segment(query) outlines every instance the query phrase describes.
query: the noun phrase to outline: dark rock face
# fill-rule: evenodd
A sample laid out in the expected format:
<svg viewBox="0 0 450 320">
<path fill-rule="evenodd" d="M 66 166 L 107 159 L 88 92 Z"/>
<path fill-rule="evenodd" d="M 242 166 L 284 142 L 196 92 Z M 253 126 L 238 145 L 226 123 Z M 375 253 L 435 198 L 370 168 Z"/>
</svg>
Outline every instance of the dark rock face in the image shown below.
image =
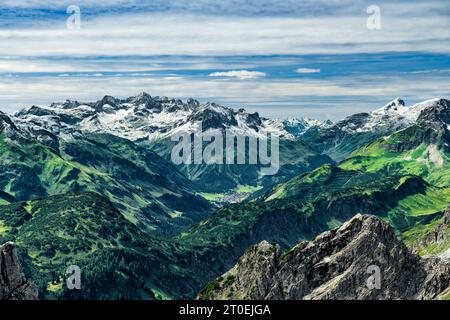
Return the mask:
<svg viewBox="0 0 450 320">
<path fill-rule="evenodd" d="M 420 114 L 417 121 L 419 124 L 431 127 L 436 130 L 440 130 L 445 129 L 448 124 L 450 124 L 450 100 L 441 99 L 436 102 L 436 104 L 429 108 L 424 109 Z"/>
<path fill-rule="evenodd" d="M 300 243 L 285 254 L 281 253 L 278 245 L 263 242 L 249 249 L 239 261 L 237 265 L 202 291 L 199 296 L 200 299 L 271 299 L 276 300 L 295 299 L 435 299 L 448 290 L 450 283 L 450 263 L 437 257 L 421 258 L 414 254 L 396 237 L 393 229 L 385 222 L 373 216 L 357 215 L 337 230 L 325 232 L 312 241 Z"/>
<path fill-rule="evenodd" d="M 18 129 L 8 116 L 4 113 L 0 111 L 0 133 L 4 132 L 6 136 L 9 137 L 13 137 L 17 136 Z"/>
<path fill-rule="evenodd" d="M 421 111 L 418 117 L 416 124 L 398 133 L 399 136 L 404 138 L 400 142 L 387 145 L 387 150 L 395 152 L 402 152 L 411 150 L 423 143 L 430 144 L 435 144 L 440 148 L 446 150 L 450 150 L 450 133 L 449 129 L 450 123 L 450 101 L 444 99 L 440 99 L 430 106 Z"/>
<path fill-rule="evenodd" d="M 37 287 L 26 279 L 22 271 L 22 269 L 16 253 L 16 249 L 14 243 L 9 242 L 0 246 L 0 300 L 36 300 L 38 297 L 38 292 Z"/>
</svg>

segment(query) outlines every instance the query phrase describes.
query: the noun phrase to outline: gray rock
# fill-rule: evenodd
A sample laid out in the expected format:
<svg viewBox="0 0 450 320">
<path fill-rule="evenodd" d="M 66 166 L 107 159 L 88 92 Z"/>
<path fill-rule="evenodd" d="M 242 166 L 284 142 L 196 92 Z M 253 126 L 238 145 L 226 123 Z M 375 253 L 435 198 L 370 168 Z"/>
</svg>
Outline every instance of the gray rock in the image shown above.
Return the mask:
<svg viewBox="0 0 450 320">
<path fill-rule="evenodd" d="M 437 227 L 432 230 L 416 243 L 413 245 L 413 249 L 417 252 L 422 248 L 432 244 L 438 244 L 443 243 L 450 240 L 450 204 L 445 211 L 443 216 Z"/>
<path fill-rule="evenodd" d="M 232 269 L 200 292 L 199 299 L 357 299 L 439 299 L 450 288 L 450 264 L 439 257 L 422 258 L 412 252 L 398 239 L 390 225 L 374 216 L 357 215 L 337 230 L 325 232 L 312 241 L 301 243 L 282 255 L 278 245 L 263 242 L 249 249 Z"/>
<path fill-rule="evenodd" d="M 16 248 L 13 242 L 8 242 L 5 244 L 0 246 L 0 300 L 36 300 L 38 297 L 38 291 L 36 285 L 26 279 L 22 271 L 22 269 L 16 253 Z"/>
</svg>

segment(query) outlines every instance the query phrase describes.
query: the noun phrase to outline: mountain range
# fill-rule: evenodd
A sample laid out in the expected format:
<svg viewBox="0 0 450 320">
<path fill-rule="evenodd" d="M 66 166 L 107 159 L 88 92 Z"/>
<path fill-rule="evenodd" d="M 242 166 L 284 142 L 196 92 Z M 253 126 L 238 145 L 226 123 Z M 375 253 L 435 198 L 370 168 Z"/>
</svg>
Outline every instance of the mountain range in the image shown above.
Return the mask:
<svg viewBox="0 0 450 320">
<path fill-rule="evenodd" d="M 10 116 L 0 112 L 0 163 L 4 166 L 0 176 L 0 242 L 15 241 L 26 277 L 36 283 L 41 298 L 56 299 L 160 299 L 195 298 L 204 287 L 200 297 L 205 298 L 366 298 L 436 298 L 444 292 L 447 273 L 445 264 L 418 256 L 440 255 L 449 248 L 446 208 L 450 202 L 450 102 L 445 99 L 435 99 L 409 106 L 400 98 L 372 112 L 353 115 L 335 123 L 304 119 L 276 120 L 210 103 L 155 97 L 142 93 L 137 96 L 121 99 L 107 96 L 96 102 L 85 103 L 74 101 L 25 108 Z M 280 137 L 280 169 L 275 176 L 261 176 L 261 165 L 175 165 L 170 161 L 171 135 L 179 130 L 195 131 L 200 120 L 204 131 L 228 131 L 256 136 L 272 133 Z M 403 283 L 378 295 L 363 291 L 354 293 L 347 283 L 354 274 L 345 275 L 330 262 L 316 268 L 319 259 L 324 259 L 329 253 L 318 250 L 312 253 L 296 243 L 319 243 L 349 263 L 355 260 L 345 258 L 354 246 L 350 239 L 361 239 L 358 255 L 363 257 L 376 243 L 396 253 L 379 251 L 390 259 L 403 258 L 417 266 L 417 272 L 402 276 L 402 282 L 420 274 L 418 285 L 424 288 L 402 295 Z M 309 289 L 300 294 L 297 288 L 270 293 L 291 277 L 283 270 L 296 267 L 306 268 Z M 86 290 L 72 291 L 64 287 L 65 268 L 73 263 L 85 270 L 83 281 Z M 241 269 L 235 265 L 247 249 L 262 242 L 241 260 L 252 261 L 261 254 L 277 261 L 273 264 Z M 274 276 L 263 284 L 254 282 L 268 267 Z M 400 263 L 391 267 L 389 277 L 397 280 L 404 265 Z M 444 279 L 439 290 L 427 287 L 433 277 Z M 311 262 L 296 266 L 296 256 L 308 256 Z M 325 278 L 321 280 L 308 279 L 319 268 Z M 438 264 L 442 276 L 428 271 Z M 227 280 L 229 275 L 240 279 L 238 284 Z M 344 240 L 350 223 L 352 232 Z M 258 287 L 258 293 L 246 291 Z M 357 260 L 354 268 L 363 266 Z M 294 259 L 283 262 L 285 256 Z M 232 268 L 231 272 L 214 281 Z"/>
</svg>

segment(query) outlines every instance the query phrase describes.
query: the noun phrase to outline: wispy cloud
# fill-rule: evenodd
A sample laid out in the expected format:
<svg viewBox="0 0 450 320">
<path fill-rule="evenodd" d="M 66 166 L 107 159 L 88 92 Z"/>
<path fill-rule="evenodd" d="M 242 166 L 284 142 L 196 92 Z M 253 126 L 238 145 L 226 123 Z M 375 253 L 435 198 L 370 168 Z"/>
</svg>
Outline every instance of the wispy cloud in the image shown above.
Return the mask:
<svg viewBox="0 0 450 320">
<path fill-rule="evenodd" d="M 210 77 L 232 77 L 240 79 L 251 79 L 265 77 L 267 73 L 257 71 L 239 70 L 232 70 L 234 71 L 216 72 L 209 74 Z"/>
<path fill-rule="evenodd" d="M 296 72 L 301 74 L 316 73 L 320 73 L 321 70 L 320 69 L 304 68 L 299 68 L 295 70 L 297 71 Z"/>
<path fill-rule="evenodd" d="M 103 77 L 84 77 L 82 81 L 77 77 L 17 77 L 3 79 L 0 89 L 0 101 L 1 109 L 10 112 L 22 107 L 34 104 L 46 104 L 67 99 L 73 99 L 81 101 L 92 101 L 108 94 L 120 97 L 126 97 L 145 90 L 153 95 L 166 96 L 184 99 L 194 97 L 204 102 L 213 101 L 229 106 L 249 108 L 268 116 L 282 117 L 287 116 L 309 116 L 322 119 L 329 118 L 335 120 L 352 113 L 371 110 L 380 106 L 398 96 L 402 97 L 411 103 L 436 97 L 448 97 L 448 89 L 446 85 L 448 77 L 431 75 L 427 76 L 419 75 L 415 78 L 372 76 L 360 76 L 325 79 L 274 79 L 270 81 L 263 79 L 249 79 L 245 81 L 238 79 L 230 80 L 218 78 L 214 81 L 204 78 L 191 78 L 158 76 L 138 78 L 102 75 Z"/>
<path fill-rule="evenodd" d="M 303 115 L 306 109 L 309 116 L 334 118 L 364 108 L 371 101 L 385 102 L 393 97 L 403 96 L 418 100 L 448 94 L 450 59 L 450 25 L 448 0 L 418 1 L 399 1 L 377 0 L 382 16 L 381 30 L 369 30 L 366 26 L 368 0 L 344 0 L 336 1 L 314 0 L 190 0 L 107 0 L 103 1 L 85 0 L 0 0 L 1 13 L 0 32 L 0 106 L 11 110 L 25 104 L 46 103 L 67 98 L 90 100 L 105 94 L 125 96 L 144 90 L 160 95 L 197 98 L 263 109 L 278 115 L 281 107 Z M 67 5 L 79 5 L 81 9 L 81 30 L 66 30 Z"/>
<path fill-rule="evenodd" d="M 68 56 L 157 55 L 237 55 L 336 53 L 336 54 L 362 52 L 402 52 L 410 51 L 433 52 L 450 52 L 450 23 L 447 16 L 408 16 L 392 14 L 396 11 L 383 11 L 381 30 L 370 30 L 366 28 L 367 16 L 363 10 L 362 13 L 341 17 L 332 16 L 318 17 L 236 17 L 231 19 L 225 16 L 163 14 L 159 13 L 139 14 L 119 14 L 100 16 L 84 20 L 82 16 L 81 30 L 65 30 L 65 17 L 61 17 L 57 22 L 36 20 L 30 21 L 33 27 L 0 29 L 0 55 L 35 56 L 64 55 Z M 126 27 L 118 22 L 126 21 Z"/>
</svg>

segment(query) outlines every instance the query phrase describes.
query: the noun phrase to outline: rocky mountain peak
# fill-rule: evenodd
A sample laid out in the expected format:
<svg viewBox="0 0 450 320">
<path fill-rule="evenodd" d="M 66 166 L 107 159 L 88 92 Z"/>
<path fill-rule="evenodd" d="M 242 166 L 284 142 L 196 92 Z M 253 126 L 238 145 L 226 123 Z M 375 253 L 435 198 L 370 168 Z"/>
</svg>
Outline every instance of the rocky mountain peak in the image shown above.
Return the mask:
<svg viewBox="0 0 450 320">
<path fill-rule="evenodd" d="M 15 243 L 9 242 L 0 246 L 0 300 L 34 300 L 38 298 L 38 291 L 36 286 L 25 278 L 19 261 L 17 256 Z"/>
<path fill-rule="evenodd" d="M 450 265 L 443 260 L 436 258 L 423 259 L 411 252 L 401 241 L 396 238 L 394 230 L 385 222 L 374 216 L 357 215 L 338 229 L 323 233 L 311 241 L 302 242 L 284 254 L 279 251 L 279 247 L 275 244 L 261 243 L 249 249 L 233 268 L 203 290 L 199 296 L 200 299 L 369 299 L 433 299 L 450 286 Z M 371 278 L 375 273 L 377 278 Z"/>
<path fill-rule="evenodd" d="M 148 102 L 148 101 L 152 99 L 151 95 L 145 92 L 142 92 L 137 95 L 137 96 L 129 98 L 129 102 L 130 102 L 134 104 L 144 104 Z"/>
<path fill-rule="evenodd" d="M 0 133 L 4 133 L 6 137 L 11 138 L 17 137 L 19 134 L 19 130 L 9 116 L 1 111 L 0 112 Z"/>
<path fill-rule="evenodd" d="M 258 113 L 247 113 L 244 109 L 236 110 L 211 102 L 203 104 L 194 99 L 189 99 L 185 102 L 179 99 L 173 99 L 166 97 L 152 96 L 147 93 L 143 92 L 135 96 L 124 99 L 116 98 L 108 95 L 95 102 L 82 103 L 68 100 L 63 103 L 54 103 L 47 107 L 41 106 L 35 106 L 16 112 L 14 120 L 27 132 L 45 132 L 58 135 L 62 133 L 69 135 L 78 134 L 82 132 L 105 132 L 134 141 L 145 139 L 155 140 L 167 137 L 175 130 L 192 129 L 195 122 L 201 121 L 203 125 L 203 130 L 214 129 L 224 130 L 229 128 L 250 134 L 257 134 L 262 130 L 270 131 L 283 137 L 294 138 L 283 127 L 267 119 L 260 117 Z M 30 125 L 34 128 L 40 130 L 31 130 Z"/>
<path fill-rule="evenodd" d="M 111 113 L 119 108 L 121 103 L 121 100 L 116 98 L 112 96 L 106 95 L 100 100 L 96 102 L 93 106 L 97 112 L 102 112 Z"/>
<path fill-rule="evenodd" d="M 406 105 L 404 100 L 400 98 L 396 98 L 385 106 L 382 108 L 385 110 L 394 110 L 399 107 L 405 107 Z"/>
<path fill-rule="evenodd" d="M 420 124 L 431 126 L 436 129 L 443 129 L 449 130 L 450 122 L 450 101 L 445 99 L 436 99 L 434 103 L 429 105 L 420 112 L 417 122 Z"/>
<path fill-rule="evenodd" d="M 79 107 L 82 104 L 75 100 L 71 100 L 69 99 L 64 102 L 60 104 L 54 103 L 51 104 L 50 107 L 55 108 L 72 109 Z"/>
<path fill-rule="evenodd" d="M 329 127 L 333 124 L 330 120 L 322 121 L 314 119 L 307 117 L 303 117 L 301 118 L 291 118 L 287 119 L 282 122 L 287 131 L 288 131 L 295 136 L 300 137 L 310 134 L 315 131 L 318 131 Z"/>
</svg>

